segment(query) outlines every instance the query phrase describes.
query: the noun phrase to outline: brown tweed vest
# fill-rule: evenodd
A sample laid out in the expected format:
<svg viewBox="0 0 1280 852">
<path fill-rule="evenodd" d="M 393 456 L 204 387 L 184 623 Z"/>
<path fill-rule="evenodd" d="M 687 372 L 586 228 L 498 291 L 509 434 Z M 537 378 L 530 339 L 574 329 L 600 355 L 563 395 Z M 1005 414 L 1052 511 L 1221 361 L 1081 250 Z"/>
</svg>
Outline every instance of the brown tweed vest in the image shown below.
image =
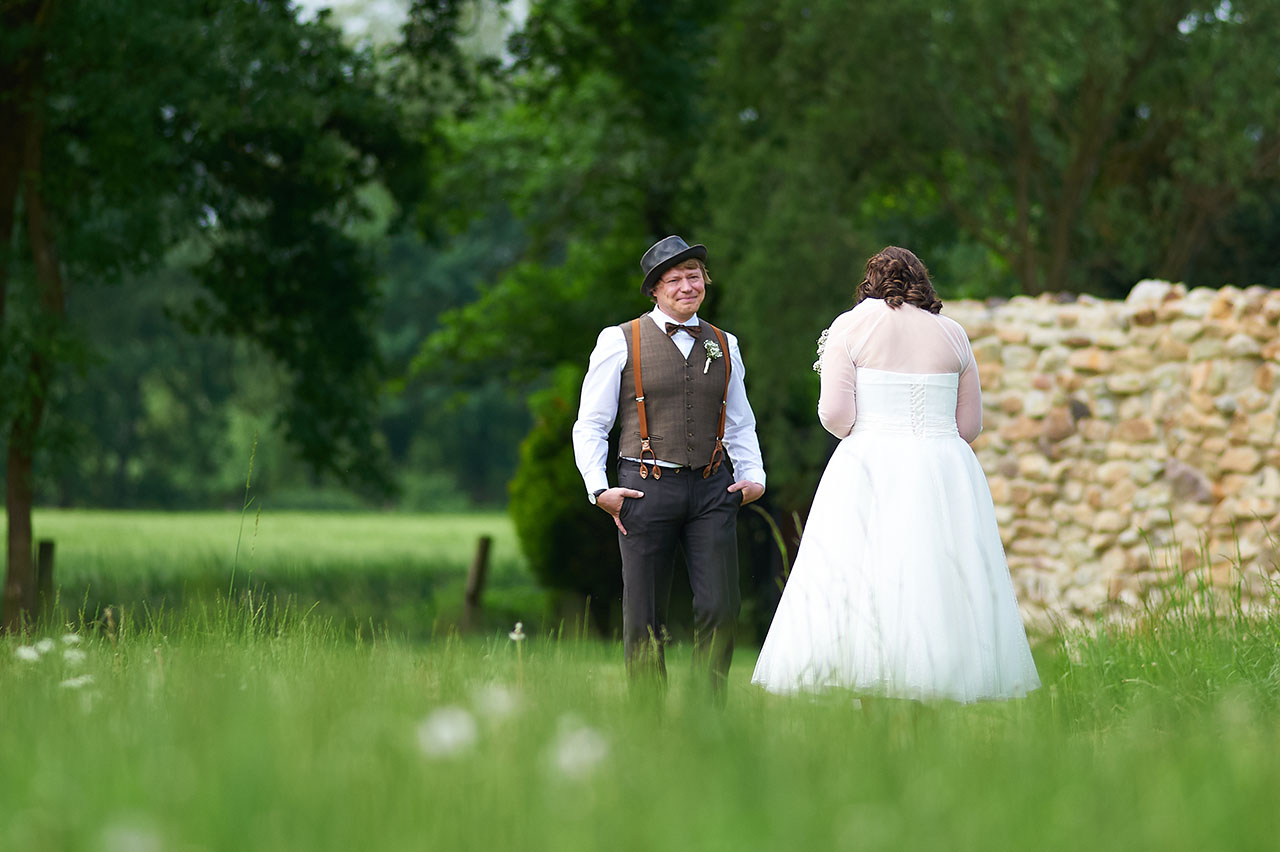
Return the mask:
<svg viewBox="0 0 1280 852">
<path fill-rule="evenodd" d="M 646 315 L 640 318 L 641 369 L 650 444 L 657 459 L 693 467 L 703 467 L 711 461 L 717 438 L 720 412 L 726 389 L 724 361 L 713 359 L 709 368 L 704 373 L 707 357 L 705 342 L 718 340 L 710 325 L 701 319 L 702 334 L 695 342 L 687 359 L 681 357 L 678 346 Z M 627 360 L 621 375 L 618 417 L 620 429 L 620 456 L 632 458 L 641 458 L 641 436 L 635 394 L 631 323 L 620 325 L 627 343 Z M 728 359 L 729 351 L 723 351 L 722 358 Z"/>
</svg>

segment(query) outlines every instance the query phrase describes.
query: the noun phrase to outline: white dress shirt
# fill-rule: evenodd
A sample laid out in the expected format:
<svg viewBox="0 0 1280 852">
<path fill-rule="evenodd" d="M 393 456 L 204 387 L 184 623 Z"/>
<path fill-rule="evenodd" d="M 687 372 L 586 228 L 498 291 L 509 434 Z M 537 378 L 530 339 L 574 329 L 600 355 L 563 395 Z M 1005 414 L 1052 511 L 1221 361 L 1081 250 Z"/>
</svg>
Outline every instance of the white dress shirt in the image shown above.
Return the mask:
<svg viewBox="0 0 1280 852">
<path fill-rule="evenodd" d="M 575 460 L 589 494 L 609 487 L 606 469 L 608 449 L 608 435 L 614 424 L 619 404 L 621 375 L 627 360 L 627 346 L 624 332 L 619 326 L 610 326 L 599 334 L 583 384 L 578 418 L 572 430 Z M 755 428 L 756 422 L 745 391 L 743 365 L 736 336 L 726 332 L 731 368 L 726 398 L 724 446 L 733 464 L 737 479 L 765 484 L 765 473 Z M 691 335 L 677 332 L 672 338 L 686 359 L 696 341 Z M 676 321 L 656 307 L 647 316 L 665 333 L 665 323 Z M 678 468 L 678 463 L 658 459 L 658 465 Z M 696 325 L 698 321 L 696 314 L 683 324 Z"/>
</svg>

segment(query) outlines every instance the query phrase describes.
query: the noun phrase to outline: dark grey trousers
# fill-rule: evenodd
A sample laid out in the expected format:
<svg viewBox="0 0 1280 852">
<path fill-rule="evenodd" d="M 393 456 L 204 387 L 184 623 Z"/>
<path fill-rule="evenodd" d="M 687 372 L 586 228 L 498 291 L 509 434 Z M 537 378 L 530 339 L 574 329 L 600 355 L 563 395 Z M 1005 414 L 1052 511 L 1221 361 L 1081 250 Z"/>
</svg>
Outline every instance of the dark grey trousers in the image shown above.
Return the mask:
<svg viewBox="0 0 1280 852">
<path fill-rule="evenodd" d="M 701 469 L 664 469 L 661 479 L 641 479 L 636 462 L 619 462 L 618 485 L 644 492 L 645 497 L 625 499 L 619 516 L 628 535 L 617 534 L 622 558 L 624 651 L 628 673 L 634 679 L 652 678 L 665 684 L 666 674 L 663 646 L 676 547 L 683 549 L 693 595 L 694 665 L 707 670 L 713 695 L 722 700 L 732 656 L 736 623 L 740 608 L 736 523 L 743 492 L 728 493 L 726 489 L 734 482 L 731 467 L 726 463 L 704 480 Z"/>
</svg>

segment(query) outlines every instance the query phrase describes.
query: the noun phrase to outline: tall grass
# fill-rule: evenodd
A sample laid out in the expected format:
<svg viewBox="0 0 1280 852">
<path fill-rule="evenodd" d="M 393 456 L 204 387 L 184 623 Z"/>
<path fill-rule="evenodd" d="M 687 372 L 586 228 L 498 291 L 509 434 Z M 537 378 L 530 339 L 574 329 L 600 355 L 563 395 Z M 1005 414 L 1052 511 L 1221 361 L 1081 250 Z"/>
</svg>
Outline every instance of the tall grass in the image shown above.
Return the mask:
<svg viewBox="0 0 1280 852">
<path fill-rule="evenodd" d="M 717 712 L 696 689 L 687 645 L 670 648 L 671 688 L 665 696 L 633 692 L 624 679 L 621 646 L 547 631 L 513 642 L 506 626 L 466 640 L 447 633 L 417 644 L 385 629 L 354 634 L 322 610 L 249 594 L 151 610 L 114 606 L 68 642 L 62 625 L 46 624 L 39 636 L 0 638 L 0 849 L 33 850 L 566 850 L 1146 850 L 1272 849 L 1277 835 L 1276 790 L 1280 788 L 1280 616 L 1273 605 L 1246 608 L 1237 593 L 1178 571 L 1137 617 L 1043 637 L 1035 649 L 1044 687 L 1022 701 L 962 707 L 879 701 L 858 710 L 847 693 L 788 699 L 763 693 L 748 684 L 754 652 L 741 648 L 731 674 L 728 706 Z M 280 539 L 261 538 L 254 559 Z"/>
<path fill-rule="evenodd" d="M 1235 582 L 1215 585 L 1207 557 L 1189 573 L 1166 566 L 1166 582 L 1152 591 L 1143 610 L 1086 632 L 1065 630 L 1057 634 L 1058 656 L 1066 662 L 1060 691 L 1066 711 L 1081 728 L 1096 728 L 1138 706 L 1151 724 L 1171 724 L 1225 702 L 1238 713 L 1273 715 L 1280 710 L 1280 591 L 1272 580 L 1257 581 L 1252 596 L 1246 599 L 1238 560 L 1234 568 Z"/>
<path fill-rule="evenodd" d="M 1210 615 L 1190 601 L 1152 611 L 1143 622 L 1074 633 L 1037 650 L 1045 687 L 1023 701 L 963 707 L 876 701 L 857 711 L 846 694 L 781 699 L 750 687 L 751 650 L 737 654 L 726 710 L 713 710 L 694 689 L 687 646 L 671 650 L 671 692 L 660 699 L 628 690 L 618 645 L 544 634 L 516 643 L 502 633 L 417 645 L 376 635 L 356 641 L 317 614 L 241 603 L 230 614 L 219 604 L 148 619 L 102 623 L 72 646 L 51 634 L 53 648 L 30 660 L 32 638 L 0 640 L 0 848 L 47 850 L 133 849 L 286 850 L 415 849 L 480 850 L 710 849 L 1183 850 L 1274 848 L 1275 790 L 1280 789 L 1280 729 L 1274 724 L 1280 619 L 1270 613 Z M 61 655 L 77 648 L 87 655 L 80 663 Z"/>
</svg>

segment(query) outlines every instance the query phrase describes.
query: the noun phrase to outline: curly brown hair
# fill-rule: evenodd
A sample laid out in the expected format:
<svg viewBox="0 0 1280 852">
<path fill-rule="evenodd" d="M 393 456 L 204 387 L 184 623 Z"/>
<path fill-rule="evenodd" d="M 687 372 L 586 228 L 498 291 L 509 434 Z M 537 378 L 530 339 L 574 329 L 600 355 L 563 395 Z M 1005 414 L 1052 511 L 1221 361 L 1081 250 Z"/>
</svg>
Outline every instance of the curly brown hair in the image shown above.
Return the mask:
<svg viewBox="0 0 1280 852">
<path fill-rule="evenodd" d="M 940 312 L 942 305 L 930 281 L 928 270 L 915 254 L 906 249 L 894 246 L 888 246 L 867 260 L 864 279 L 856 286 L 855 301 L 860 302 L 867 298 L 883 299 L 891 308 L 898 308 L 905 302 L 935 314 Z"/>
</svg>

